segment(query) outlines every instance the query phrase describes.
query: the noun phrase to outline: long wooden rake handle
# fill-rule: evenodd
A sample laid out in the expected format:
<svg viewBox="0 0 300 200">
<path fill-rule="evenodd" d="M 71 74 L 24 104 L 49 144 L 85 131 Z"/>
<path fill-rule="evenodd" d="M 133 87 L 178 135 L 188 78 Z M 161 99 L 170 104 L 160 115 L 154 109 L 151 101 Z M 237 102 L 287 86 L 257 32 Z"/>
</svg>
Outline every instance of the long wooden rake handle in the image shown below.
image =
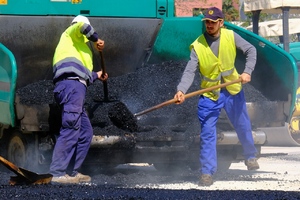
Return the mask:
<svg viewBox="0 0 300 200">
<path fill-rule="evenodd" d="M 225 87 L 232 84 L 241 82 L 241 81 L 240 77 L 239 79 L 229 82 L 220 84 L 218 85 L 203 89 L 192 92 L 185 95 L 185 98 L 188 98 L 202 94 L 206 92 L 210 92 L 210 91 Z M 140 116 L 142 115 L 150 112 L 168 105 L 176 103 L 178 101 L 175 99 L 171 99 L 169 100 L 164 102 L 156 105 L 152 107 L 142 111 L 134 114 L 135 118 L 136 116 Z"/>
</svg>

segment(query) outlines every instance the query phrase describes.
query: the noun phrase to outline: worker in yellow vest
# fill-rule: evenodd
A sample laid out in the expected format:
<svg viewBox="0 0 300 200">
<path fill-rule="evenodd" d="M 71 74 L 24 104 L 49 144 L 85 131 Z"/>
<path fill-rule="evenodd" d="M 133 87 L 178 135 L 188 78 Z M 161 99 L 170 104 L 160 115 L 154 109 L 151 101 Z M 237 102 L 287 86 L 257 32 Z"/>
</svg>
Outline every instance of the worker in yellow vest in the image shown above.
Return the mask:
<svg viewBox="0 0 300 200">
<path fill-rule="evenodd" d="M 198 108 L 198 116 L 201 125 L 200 142 L 200 162 L 201 170 L 200 185 L 208 186 L 213 184 L 213 175 L 217 170 L 217 153 L 216 149 L 217 139 L 216 124 L 222 108 L 226 111 L 227 115 L 235 129 L 240 142 L 243 148 L 243 154 L 245 158 L 245 164 L 249 170 L 260 169 L 256 157 L 257 151 L 253 140 L 251 124 L 248 114 L 242 85 L 251 81 L 251 74 L 255 67 L 256 61 L 256 48 L 236 33 L 231 30 L 223 29 L 224 21 L 224 16 L 221 10 L 215 7 L 211 7 L 206 12 L 203 19 L 205 23 L 206 31 L 195 40 L 190 46 L 191 53 L 189 62 L 188 62 L 177 88 L 177 92 L 174 97 L 177 101 L 178 105 L 185 101 L 184 95 L 192 84 L 197 68 L 200 72 L 201 82 L 201 88 L 206 88 L 241 78 L 241 83 L 237 83 L 230 85 L 223 89 L 219 89 L 204 93 L 199 97 Z M 235 61 L 237 48 L 243 51 L 246 57 L 245 70 L 239 75 L 234 65 Z"/>
<path fill-rule="evenodd" d="M 104 41 L 99 38 L 97 33 L 91 25 L 89 19 L 83 15 L 78 15 L 72 20 L 71 24 L 62 34 L 54 52 L 53 63 L 53 81 L 55 85 L 54 92 L 54 97 L 56 102 L 61 108 L 61 115 L 62 121 L 60 131 L 55 144 L 52 157 L 52 161 L 50 165 L 50 172 L 53 176 L 52 183 L 65 184 L 75 184 L 91 182 L 91 177 L 80 173 L 78 171 L 86 157 L 92 140 L 93 132 L 92 126 L 89 119 L 84 106 L 86 92 L 88 86 L 92 84 L 97 80 L 106 81 L 109 75 L 101 71 L 93 72 L 93 58 L 92 47 L 101 52 L 104 48 Z M 89 42 L 93 43 L 90 47 Z"/>
</svg>

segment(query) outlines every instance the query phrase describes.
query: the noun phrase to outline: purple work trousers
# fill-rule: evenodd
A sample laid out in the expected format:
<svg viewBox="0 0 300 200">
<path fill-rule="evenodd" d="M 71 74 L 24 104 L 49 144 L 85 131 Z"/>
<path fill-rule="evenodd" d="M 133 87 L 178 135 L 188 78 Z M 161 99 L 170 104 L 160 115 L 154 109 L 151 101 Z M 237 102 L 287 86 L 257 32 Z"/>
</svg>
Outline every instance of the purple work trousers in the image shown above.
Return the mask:
<svg viewBox="0 0 300 200">
<path fill-rule="evenodd" d="M 235 95 L 231 95 L 226 89 L 221 90 L 220 96 L 218 100 L 214 101 L 206 97 L 201 96 L 198 103 L 198 117 L 200 121 L 201 127 L 200 140 L 201 138 L 200 147 L 200 154 L 201 174 L 208 174 L 213 175 L 217 170 L 217 153 L 216 149 L 217 141 L 216 124 L 220 114 L 222 107 L 226 112 L 228 117 L 234 127 L 237 134 L 239 140 L 243 148 L 243 154 L 246 160 L 250 158 L 255 158 L 257 151 L 254 142 L 252 134 L 252 130 L 250 120 L 248 114 L 243 90 L 239 93 Z"/>
<path fill-rule="evenodd" d="M 64 80 L 57 83 L 54 90 L 54 96 L 56 101 L 60 106 L 62 110 L 62 124 L 59 135 L 56 142 L 54 149 L 52 158 L 52 162 L 50 166 L 50 173 L 54 176 L 61 176 L 66 174 L 68 169 L 71 171 L 71 175 L 76 175 L 78 170 L 82 164 L 88 152 L 92 138 L 93 134 L 92 126 L 84 108 L 84 101 L 86 93 L 86 86 L 77 80 Z"/>
</svg>

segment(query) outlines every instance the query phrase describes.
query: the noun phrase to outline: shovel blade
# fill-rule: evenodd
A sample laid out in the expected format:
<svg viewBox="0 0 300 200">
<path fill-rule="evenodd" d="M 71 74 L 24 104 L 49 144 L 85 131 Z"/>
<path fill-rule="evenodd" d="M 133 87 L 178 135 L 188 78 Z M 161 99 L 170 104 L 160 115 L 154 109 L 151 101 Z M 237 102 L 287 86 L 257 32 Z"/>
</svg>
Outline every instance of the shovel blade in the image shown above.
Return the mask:
<svg viewBox="0 0 300 200">
<path fill-rule="evenodd" d="M 18 176 L 11 177 L 11 178 L 9 182 L 10 185 L 32 184 L 45 184 L 49 183 L 52 179 L 52 175 L 50 174 L 38 174 L 34 172 L 30 171 L 26 169 L 20 168 L 7 160 L 0 156 L 0 162 L 6 167 L 17 175 Z"/>
<path fill-rule="evenodd" d="M 52 179 L 52 175 L 50 174 L 40 174 L 35 177 L 36 178 L 31 178 L 30 180 L 23 176 L 21 176 L 19 175 L 10 177 L 9 185 L 25 185 L 34 184 L 32 185 L 46 184 L 50 183 Z"/>
</svg>

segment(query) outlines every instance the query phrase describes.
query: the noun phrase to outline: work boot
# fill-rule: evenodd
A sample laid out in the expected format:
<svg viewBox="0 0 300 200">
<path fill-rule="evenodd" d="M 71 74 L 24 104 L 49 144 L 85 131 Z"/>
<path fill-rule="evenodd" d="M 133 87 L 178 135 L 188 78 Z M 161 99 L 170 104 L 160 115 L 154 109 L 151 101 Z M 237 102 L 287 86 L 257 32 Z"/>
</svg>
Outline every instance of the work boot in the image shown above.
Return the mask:
<svg viewBox="0 0 300 200">
<path fill-rule="evenodd" d="M 67 174 L 65 174 L 65 175 L 57 177 L 52 177 L 52 178 L 51 182 L 54 183 L 69 184 L 78 184 L 79 182 L 79 178 L 77 177 L 72 177 Z"/>
<path fill-rule="evenodd" d="M 213 184 L 213 182 L 212 175 L 206 174 L 202 174 L 200 178 L 199 185 L 200 186 L 209 186 Z"/>
<path fill-rule="evenodd" d="M 245 165 L 246 165 L 248 170 L 254 170 L 259 169 L 259 165 L 256 158 L 251 158 L 245 161 Z"/>
<path fill-rule="evenodd" d="M 78 174 L 73 177 L 77 177 L 79 180 L 79 182 L 91 182 L 91 177 L 87 175 L 84 175 L 80 173 L 76 173 Z"/>
</svg>

